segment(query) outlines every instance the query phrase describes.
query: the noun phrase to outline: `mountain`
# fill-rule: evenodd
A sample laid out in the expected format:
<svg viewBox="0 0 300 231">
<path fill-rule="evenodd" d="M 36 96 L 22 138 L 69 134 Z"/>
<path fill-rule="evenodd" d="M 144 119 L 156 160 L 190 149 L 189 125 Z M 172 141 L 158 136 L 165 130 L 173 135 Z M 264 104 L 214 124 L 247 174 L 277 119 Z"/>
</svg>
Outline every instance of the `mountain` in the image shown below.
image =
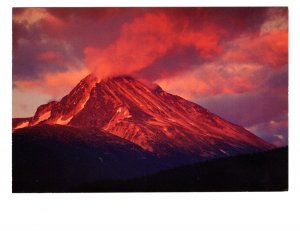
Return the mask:
<svg viewBox="0 0 300 231">
<path fill-rule="evenodd" d="M 152 88 L 141 82 L 129 76 L 119 76 L 98 81 L 97 77 L 90 75 L 85 78 L 67 95 L 59 101 L 53 101 L 39 107 L 33 117 L 14 121 L 14 132 L 21 128 L 45 124 L 52 125 L 64 125 L 75 128 L 88 129 L 92 128 L 109 133 L 127 140 L 141 147 L 151 155 L 159 157 L 168 156 L 186 156 L 206 158 L 212 158 L 243 153 L 265 151 L 274 147 L 248 131 L 242 127 L 229 122 L 201 107 L 178 96 L 167 93 L 158 86 Z"/>
<path fill-rule="evenodd" d="M 259 154 L 259 162 L 254 161 L 249 157 L 251 168 L 247 168 L 239 157 L 243 153 L 255 153 L 275 148 L 240 126 L 233 124 L 210 112 L 206 109 L 194 103 L 177 96 L 168 93 L 158 86 L 150 86 L 129 76 L 120 76 L 99 80 L 96 76 L 88 75 L 68 94 L 59 101 L 52 101 L 39 107 L 34 115 L 28 118 L 13 118 L 13 192 L 51 192 L 92 191 L 124 191 L 198 190 L 203 191 L 212 189 L 210 184 L 216 184 L 215 190 L 225 189 L 230 190 L 230 185 L 239 185 L 241 189 L 247 189 L 247 182 L 260 175 L 257 167 L 262 163 L 273 163 L 273 157 L 265 158 Z M 271 175 L 271 182 L 276 181 L 278 175 Z M 235 184 L 236 179 L 240 179 L 241 184 Z M 175 183 L 179 181 L 186 182 L 187 184 Z M 220 180 L 207 182 L 216 178 Z M 160 187 L 161 182 L 166 188 Z M 231 172 L 236 172 L 232 177 Z"/>
</svg>

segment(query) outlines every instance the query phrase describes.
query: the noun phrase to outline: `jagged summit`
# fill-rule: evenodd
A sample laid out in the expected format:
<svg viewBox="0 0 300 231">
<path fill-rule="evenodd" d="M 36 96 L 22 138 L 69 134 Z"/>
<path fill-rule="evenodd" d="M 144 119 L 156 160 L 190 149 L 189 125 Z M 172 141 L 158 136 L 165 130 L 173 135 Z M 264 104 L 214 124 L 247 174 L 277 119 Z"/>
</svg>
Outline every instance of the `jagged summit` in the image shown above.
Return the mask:
<svg viewBox="0 0 300 231">
<path fill-rule="evenodd" d="M 206 109 L 182 98 L 168 93 L 158 86 L 152 88 L 128 75 L 123 75 L 99 80 L 95 75 L 90 75 L 85 78 L 67 95 L 58 102 L 53 102 L 40 106 L 33 117 L 16 125 L 14 129 L 41 124 L 57 124 L 85 128 L 96 128 L 126 139 L 159 156 L 166 155 L 192 155 L 206 157 L 210 157 L 235 154 L 245 152 L 260 151 L 274 147 L 240 126 L 233 124 L 210 112 Z"/>
</svg>

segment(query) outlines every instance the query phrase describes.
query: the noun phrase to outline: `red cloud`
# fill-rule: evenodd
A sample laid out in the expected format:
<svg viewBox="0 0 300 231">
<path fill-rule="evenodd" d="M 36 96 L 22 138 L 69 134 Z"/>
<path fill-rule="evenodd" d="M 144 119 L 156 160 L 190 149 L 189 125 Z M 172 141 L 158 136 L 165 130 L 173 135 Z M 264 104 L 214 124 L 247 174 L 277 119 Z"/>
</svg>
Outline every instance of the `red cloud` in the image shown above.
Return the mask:
<svg viewBox="0 0 300 231">
<path fill-rule="evenodd" d="M 141 18 L 136 18 L 132 23 L 123 25 L 120 37 L 108 47 L 101 49 L 90 47 L 85 48 L 86 62 L 89 67 L 101 77 L 115 74 L 130 73 L 141 69 L 151 64 L 156 59 L 164 55 L 173 44 L 173 32 L 172 25 L 164 14 L 146 14 Z"/>
<path fill-rule="evenodd" d="M 181 23 L 177 22 L 175 24 L 167 14 L 160 12 L 158 13 L 148 13 L 136 18 L 130 23 L 124 24 L 121 31 L 120 37 L 108 46 L 102 49 L 90 46 L 85 48 L 86 63 L 89 68 L 98 75 L 103 77 L 118 74 L 131 74 L 153 64 L 154 61 L 167 54 L 170 50 L 182 47 L 194 47 L 199 51 L 199 55 L 206 59 L 210 59 L 216 54 L 222 51 L 223 47 L 220 43 L 220 39 L 221 35 L 224 31 L 216 25 L 209 24 L 205 24 L 198 30 L 192 30 L 184 20 Z"/>
<path fill-rule="evenodd" d="M 226 31 L 216 25 L 209 23 L 204 23 L 199 31 L 186 31 L 183 33 L 181 33 L 180 39 L 179 43 L 180 43 L 187 46 L 191 45 L 195 47 L 199 52 L 202 57 L 209 59 L 213 57 L 216 54 L 222 51 L 224 47 L 223 46 L 220 42 L 220 38 L 224 35 L 225 35 Z"/>
</svg>

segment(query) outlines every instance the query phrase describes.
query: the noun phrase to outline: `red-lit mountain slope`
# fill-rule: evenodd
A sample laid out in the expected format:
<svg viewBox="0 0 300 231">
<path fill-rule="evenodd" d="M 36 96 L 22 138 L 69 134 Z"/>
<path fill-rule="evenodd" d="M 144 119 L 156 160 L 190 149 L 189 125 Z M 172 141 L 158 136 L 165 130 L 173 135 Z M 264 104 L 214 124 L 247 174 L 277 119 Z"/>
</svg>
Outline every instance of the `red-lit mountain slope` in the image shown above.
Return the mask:
<svg viewBox="0 0 300 231">
<path fill-rule="evenodd" d="M 134 78 L 127 76 L 120 76 L 97 81 L 96 77 L 89 75 L 84 79 L 67 95 L 59 102 L 53 102 L 40 106 L 32 118 L 22 123 L 15 123 L 14 129 L 41 124 L 57 124 L 78 127 L 91 127 L 100 129 L 128 140 L 159 156 L 166 155 L 193 155 L 205 157 L 211 157 L 229 155 L 240 153 L 261 151 L 273 148 L 274 147 L 240 126 L 233 124 L 210 112 L 197 104 L 190 102 L 178 96 L 167 93 L 159 87 L 152 89 Z"/>
</svg>

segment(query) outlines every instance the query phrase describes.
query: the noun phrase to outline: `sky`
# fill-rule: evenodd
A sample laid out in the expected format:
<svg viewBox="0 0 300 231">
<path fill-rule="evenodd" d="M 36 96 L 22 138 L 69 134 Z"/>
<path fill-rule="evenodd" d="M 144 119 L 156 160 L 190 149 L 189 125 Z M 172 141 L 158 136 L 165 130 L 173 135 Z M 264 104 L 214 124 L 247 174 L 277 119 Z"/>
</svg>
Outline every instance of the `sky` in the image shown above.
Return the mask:
<svg viewBox="0 0 300 231">
<path fill-rule="evenodd" d="M 230 8 L 225 8 L 13 8 L 13 117 L 25 117 L 32 116 L 38 106 L 53 100 L 58 100 L 69 92 L 82 78 L 91 73 L 97 75 L 100 79 L 122 74 L 129 74 L 136 78 L 156 83 L 166 91 L 197 103 L 224 118 L 245 128 L 276 146 L 287 145 L 288 141 L 288 9 L 284 7 L 270 7 Z"/>
</svg>

